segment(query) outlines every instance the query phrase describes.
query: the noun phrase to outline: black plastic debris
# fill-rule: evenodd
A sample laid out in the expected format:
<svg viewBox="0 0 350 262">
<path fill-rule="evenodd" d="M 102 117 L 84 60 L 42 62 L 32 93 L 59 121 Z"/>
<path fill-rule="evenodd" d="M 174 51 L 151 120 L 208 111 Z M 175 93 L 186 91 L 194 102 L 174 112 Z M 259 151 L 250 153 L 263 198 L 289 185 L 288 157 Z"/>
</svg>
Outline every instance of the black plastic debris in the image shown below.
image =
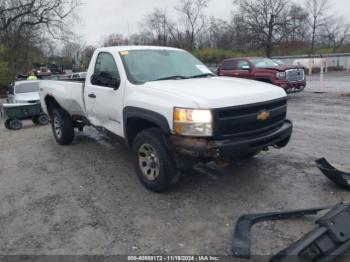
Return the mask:
<svg viewBox="0 0 350 262">
<path fill-rule="evenodd" d="M 318 167 L 325 176 L 337 185 L 345 189 L 350 190 L 350 173 L 348 173 L 341 171 L 337 169 L 328 162 L 325 158 L 322 158 L 315 161 Z"/>
</svg>

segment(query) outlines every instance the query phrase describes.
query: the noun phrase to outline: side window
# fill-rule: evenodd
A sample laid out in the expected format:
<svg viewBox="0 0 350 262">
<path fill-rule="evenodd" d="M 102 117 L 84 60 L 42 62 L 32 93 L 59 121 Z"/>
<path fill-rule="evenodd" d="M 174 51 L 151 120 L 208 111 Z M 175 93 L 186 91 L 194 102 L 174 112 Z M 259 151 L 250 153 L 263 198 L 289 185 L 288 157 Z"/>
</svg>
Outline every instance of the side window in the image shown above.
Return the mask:
<svg viewBox="0 0 350 262">
<path fill-rule="evenodd" d="M 118 84 L 120 79 L 118 69 L 115 61 L 113 56 L 112 55 L 108 53 L 103 52 L 98 55 L 95 66 L 94 73 L 94 79 L 93 84 L 96 85 L 116 88 Z"/>
<path fill-rule="evenodd" d="M 233 70 L 234 68 L 234 62 L 230 61 L 231 62 L 225 62 L 223 63 L 222 70 Z"/>
<path fill-rule="evenodd" d="M 250 67 L 249 63 L 245 60 L 239 60 L 237 63 L 237 70 L 244 70 L 243 66 L 244 67 Z"/>
</svg>

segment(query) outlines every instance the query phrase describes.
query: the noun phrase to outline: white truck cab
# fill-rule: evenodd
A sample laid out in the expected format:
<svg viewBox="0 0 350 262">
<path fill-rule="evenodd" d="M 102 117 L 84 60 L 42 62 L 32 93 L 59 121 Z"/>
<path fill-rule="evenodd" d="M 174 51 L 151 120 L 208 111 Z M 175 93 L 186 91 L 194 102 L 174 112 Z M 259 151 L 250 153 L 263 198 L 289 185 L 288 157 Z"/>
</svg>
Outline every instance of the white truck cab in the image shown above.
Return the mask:
<svg viewBox="0 0 350 262">
<path fill-rule="evenodd" d="M 75 128 L 83 129 L 86 124 L 104 129 L 122 138 L 132 152 L 135 170 L 142 183 L 149 189 L 158 192 L 164 191 L 177 182 L 179 175 L 179 170 L 200 161 L 206 162 L 218 159 L 228 159 L 236 157 L 250 157 L 271 146 L 283 147 L 288 144 L 292 131 L 292 123 L 286 119 L 287 105 L 287 96 L 284 90 L 270 84 L 249 80 L 221 77 L 214 75 L 203 63 L 186 51 L 174 48 L 141 46 L 123 46 L 97 49 L 92 57 L 85 82 L 72 80 L 60 81 L 40 81 L 40 97 L 43 109 L 51 118 L 54 137 L 59 144 L 67 145 L 73 142 Z"/>
</svg>

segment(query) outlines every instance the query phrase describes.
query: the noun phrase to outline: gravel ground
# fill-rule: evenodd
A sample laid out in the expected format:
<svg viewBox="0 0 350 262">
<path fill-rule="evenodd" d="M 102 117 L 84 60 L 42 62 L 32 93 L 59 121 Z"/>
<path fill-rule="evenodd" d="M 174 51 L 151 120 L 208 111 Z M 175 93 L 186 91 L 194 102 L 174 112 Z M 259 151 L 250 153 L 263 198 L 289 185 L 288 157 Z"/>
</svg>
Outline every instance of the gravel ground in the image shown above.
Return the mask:
<svg viewBox="0 0 350 262">
<path fill-rule="evenodd" d="M 123 146 L 91 129 L 78 134 L 73 146 L 60 147 L 54 142 L 50 127 L 37 127 L 27 120 L 23 129 L 17 132 L 5 130 L 1 119 L 0 135 L 0 255 L 36 255 L 41 254 L 54 255 L 170 254 L 197 254 L 230 255 L 232 235 L 237 218 L 244 213 L 297 209 L 336 204 L 342 201 L 350 203 L 350 194 L 329 182 L 315 167 L 314 160 L 324 156 L 343 169 L 350 169 L 350 97 L 341 95 L 350 92 L 350 73 L 336 73 L 327 75 L 326 93 L 313 93 L 319 90 L 316 77 L 310 78 L 308 90 L 302 93 L 291 95 L 289 105 L 289 118 L 293 120 L 295 125 L 293 137 L 289 146 L 281 150 L 273 150 L 261 154 L 252 160 L 234 163 L 231 167 L 199 170 L 185 174 L 180 184 L 173 191 L 163 194 L 154 194 L 143 188 L 134 174 L 129 154 Z M 272 255 L 297 239 L 314 227 L 313 219 L 306 218 L 287 222 L 262 223 L 254 227 L 252 252 L 256 255 Z"/>
</svg>

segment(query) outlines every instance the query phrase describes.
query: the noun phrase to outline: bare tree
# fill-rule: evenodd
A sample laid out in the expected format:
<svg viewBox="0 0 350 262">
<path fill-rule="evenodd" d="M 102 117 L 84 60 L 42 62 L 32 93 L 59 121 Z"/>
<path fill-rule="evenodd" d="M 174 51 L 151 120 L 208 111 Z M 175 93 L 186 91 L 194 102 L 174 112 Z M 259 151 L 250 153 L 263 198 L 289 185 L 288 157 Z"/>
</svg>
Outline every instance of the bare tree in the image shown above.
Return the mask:
<svg viewBox="0 0 350 262">
<path fill-rule="evenodd" d="M 308 13 L 303 7 L 296 4 L 292 4 L 289 11 L 290 21 L 289 25 L 290 29 L 289 39 L 288 40 L 295 43 L 296 42 L 303 42 L 307 41 L 308 32 L 309 32 L 307 24 L 309 15 Z"/>
<path fill-rule="evenodd" d="M 308 10 L 310 14 L 310 21 L 312 30 L 311 35 L 311 52 L 313 53 L 315 49 L 316 36 L 318 32 L 318 29 L 323 26 L 325 19 L 326 19 L 327 11 L 329 8 L 329 0 L 305 0 L 305 4 L 306 10 Z"/>
<path fill-rule="evenodd" d="M 181 21 L 183 21 L 184 28 L 185 32 L 185 37 L 188 41 L 187 48 L 192 51 L 195 47 L 195 42 L 196 38 L 201 31 L 205 28 L 206 23 L 205 19 L 204 10 L 208 7 L 209 0 L 181 0 L 180 5 L 175 8 L 181 15 Z M 180 29 L 176 29 L 177 35 L 178 37 Z M 182 35 L 182 40 L 184 38 Z M 173 29 L 174 32 L 174 28 Z"/>
<path fill-rule="evenodd" d="M 84 50 L 84 46 L 81 43 L 77 42 L 67 42 L 63 47 L 62 52 L 61 50 L 61 55 L 66 63 L 66 67 L 68 67 L 72 68 L 74 66 L 79 68 L 82 60 Z"/>
<path fill-rule="evenodd" d="M 170 22 L 167 17 L 166 10 L 163 10 L 156 8 L 151 14 L 147 15 L 144 19 L 140 24 L 141 27 L 145 36 L 146 34 L 151 41 L 156 40 L 155 44 L 160 46 L 164 46 L 168 45 L 169 40 L 170 36 L 169 32 Z"/>
<path fill-rule="evenodd" d="M 258 46 L 263 47 L 267 57 L 271 56 L 274 45 L 279 43 L 288 36 L 288 23 L 290 22 L 289 13 L 289 7 L 288 0 L 237 0 L 239 7 L 239 11 L 244 20 L 247 25 L 251 35 L 252 35 Z"/>
<path fill-rule="evenodd" d="M 81 70 L 87 70 L 94 52 L 96 49 L 96 47 L 92 46 L 86 46 L 83 51 L 81 62 Z"/>
<path fill-rule="evenodd" d="M 48 34 L 51 38 L 62 39 L 72 34 L 69 30 L 70 27 L 66 24 L 68 18 L 72 16 L 76 7 L 80 4 L 79 0 L 2 0 L 0 4 L 0 42 L 4 45 L 7 50 L 8 55 L 7 59 L 9 64 L 9 74 L 13 76 L 18 68 L 19 63 L 16 62 L 20 59 L 18 51 L 24 48 L 29 44 L 35 45 L 37 40 Z"/>
<path fill-rule="evenodd" d="M 327 22 L 323 25 L 322 30 L 323 31 L 322 38 L 326 43 L 326 45 L 332 47 L 334 53 L 348 40 L 350 40 L 350 24 L 344 21 L 346 20 L 342 17 L 332 17 L 334 18 L 329 18 Z"/>
<path fill-rule="evenodd" d="M 104 47 L 117 46 L 124 45 L 128 44 L 128 39 L 125 39 L 123 35 L 122 34 L 118 34 L 112 33 L 114 34 L 111 34 L 104 39 L 102 44 Z"/>
</svg>

